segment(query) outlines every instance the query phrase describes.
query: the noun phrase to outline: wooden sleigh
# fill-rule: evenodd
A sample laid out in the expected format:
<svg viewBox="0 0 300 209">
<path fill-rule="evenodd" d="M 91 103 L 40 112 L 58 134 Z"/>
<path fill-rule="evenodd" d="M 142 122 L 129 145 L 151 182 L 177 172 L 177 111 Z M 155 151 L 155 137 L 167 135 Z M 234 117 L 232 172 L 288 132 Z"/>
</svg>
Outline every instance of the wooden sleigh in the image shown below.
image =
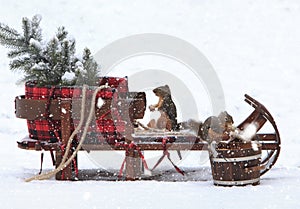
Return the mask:
<svg viewBox="0 0 300 209">
<path fill-rule="evenodd" d="M 120 150 L 125 151 L 125 158 L 121 170 L 124 165 L 127 180 L 141 179 L 142 173 L 141 165 L 146 166 L 142 151 L 162 151 L 166 154 L 168 150 L 181 151 L 187 150 L 200 151 L 208 151 L 208 144 L 199 137 L 195 135 L 178 132 L 152 132 L 145 135 L 135 131 L 132 127 L 132 142 L 120 141 L 114 144 L 108 143 L 104 141 L 94 140 L 86 140 L 79 150 L 94 151 L 109 151 Z M 260 175 L 262 175 L 272 168 L 278 158 L 280 151 L 280 136 L 275 122 L 269 111 L 259 102 L 248 95 L 245 95 L 245 101 L 255 109 L 237 128 L 243 130 L 247 124 L 254 122 L 258 124 L 258 131 L 254 139 L 258 141 L 261 145 L 263 153 L 261 160 Z M 61 139 L 57 142 L 52 143 L 47 141 L 42 141 L 26 138 L 17 142 L 19 148 L 38 151 L 42 150 L 49 151 L 52 157 L 53 163 L 57 168 L 60 165 L 64 152 L 63 148 L 67 146 L 71 134 L 72 108 L 75 102 L 70 99 L 60 99 L 51 101 L 49 112 L 53 118 L 61 120 Z M 40 115 L 44 110 L 45 105 L 44 101 L 32 100 L 28 100 L 21 96 L 15 99 L 17 117 L 27 119 L 33 115 Z M 138 94 L 140 96 L 133 99 L 124 98 L 126 104 L 129 109 L 128 126 L 133 127 L 133 119 L 138 119 L 143 117 L 146 105 L 145 100 L 145 95 Z M 56 180 L 71 180 L 78 177 L 78 161 L 76 159 L 62 168 L 56 175 Z M 259 133 L 260 130 L 268 121 L 274 130 L 272 133 Z M 71 150 L 77 148 L 75 142 Z M 72 151 L 67 155 L 71 158 Z"/>
</svg>

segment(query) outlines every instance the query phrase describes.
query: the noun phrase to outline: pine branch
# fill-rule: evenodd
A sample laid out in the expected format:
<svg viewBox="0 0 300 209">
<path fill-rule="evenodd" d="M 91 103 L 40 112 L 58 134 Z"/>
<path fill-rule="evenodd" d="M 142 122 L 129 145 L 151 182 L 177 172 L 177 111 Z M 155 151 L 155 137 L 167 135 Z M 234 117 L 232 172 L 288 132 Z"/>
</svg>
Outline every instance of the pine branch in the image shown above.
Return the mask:
<svg viewBox="0 0 300 209">
<path fill-rule="evenodd" d="M 59 27 L 57 32 L 56 36 L 60 42 L 61 41 L 62 41 L 67 38 L 68 33 L 65 29 L 65 27 L 61 26 L 63 27 Z"/>
<path fill-rule="evenodd" d="M 61 48 L 61 63 L 63 69 L 64 67 L 66 71 L 70 72 L 70 61 L 71 53 L 69 47 L 69 41 L 65 40 L 66 41 L 63 41 Z"/>
<path fill-rule="evenodd" d="M 20 41 L 20 35 L 15 29 L 11 28 L 8 26 L 2 23 L 0 23 L 0 43 L 8 48 L 18 47 L 24 44 L 20 44 L 19 39 Z"/>
<path fill-rule="evenodd" d="M 6 47 L 7 48 L 11 48 L 15 49 L 20 47 L 24 47 L 24 45 L 23 41 L 19 38 L 11 38 L 3 37 L 1 33 L 0 35 L 0 43 Z"/>
<path fill-rule="evenodd" d="M 44 55 L 47 60 L 48 60 L 50 67 L 50 68 L 54 68 L 55 64 L 53 64 L 58 62 L 58 53 L 57 55 L 58 47 L 58 40 L 55 38 L 53 38 L 53 39 L 49 41 L 46 47 L 45 51 L 45 55 Z"/>
<path fill-rule="evenodd" d="M 8 53 L 8 57 L 12 59 L 10 66 L 10 70 L 18 70 L 24 72 L 24 80 L 36 80 L 41 85 L 58 85 L 66 83 L 67 84 L 75 84 L 78 77 L 81 76 L 83 80 L 87 83 L 94 85 L 96 84 L 97 71 L 98 65 L 94 60 L 89 49 L 85 49 L 82 58 L 75 57 L 76 47 L 75 40 L 68 37 L 68 33 L 64 27 L 59 27 L 54 38 L 47 42 L 42 42 L 42 31 L 40 27 L 41 18 L 39 15 L 35 15 L 31 20 L 27 18 L 22 18 L 22 25 L 23 33 L 19 33 L 15 30 L 4 24 L 0 24 L 0 43 L 11 50 Z M 75 73 L 76 77 L 72 80 L 62 80 L 66 72 Z M 82 61 L 81 67 L 77 67 L 80 60 Z"/>
<path fill-rule="evenodd" d="M 26 55 L 28 52 L 28 50 L 24 48 L 24 49 L 13 50 L 9 51 L 7 55 L 8 55 L 9 58 L 14 58 Z"/>
<path fill-rule="evenodd" d="M 82 74 L 84 81 L 85 79 L 85 83 L 91 85 L 96 85 L 98 73 L 98 65 L 91 55 L 91 53 L 89 49 L 87 48 L 84 49 L 83 58 L 83 69 L 84 67 L 83 76 Z"/>
<path fill-rule="evenodd" d="M 24 39 L 24 43 L 29 46 L 29 41 L 31 38 L 31 27 L 30 20 L 28 18 L 24 17 L 22 20 L 23 35 Z"/>
<path fill-rule="evenodd" d="M 14 29 L 9 27 L 8 25 L 1 23 L 0 24 L 0 34 L 2 34 L 7 37 L 11 38 L 15 38 L 19 37 L 20 34 Z"/>
<path fill-rule="evenodd" d="M 43 18 L 39 15 L 35 15 L 32 19 L 32 35 L 35 40 L 40 41 L 42 40 L 42 31 L 39 25 L 42 19 Z"/>
<path fill-rule="evenodd" d="M 29 70 L 30 72 L 31 67 L 36 63 L 32 63 L 32 59 L 31 59 L 28 57 L 20 57 L 22 58 L 18 58 L 11 61 L 9 65 L 10 65 L 10 69 L 13 70 L 20 70 L 26 72 L 24 73 L 28 73 Z"/>
</svg>

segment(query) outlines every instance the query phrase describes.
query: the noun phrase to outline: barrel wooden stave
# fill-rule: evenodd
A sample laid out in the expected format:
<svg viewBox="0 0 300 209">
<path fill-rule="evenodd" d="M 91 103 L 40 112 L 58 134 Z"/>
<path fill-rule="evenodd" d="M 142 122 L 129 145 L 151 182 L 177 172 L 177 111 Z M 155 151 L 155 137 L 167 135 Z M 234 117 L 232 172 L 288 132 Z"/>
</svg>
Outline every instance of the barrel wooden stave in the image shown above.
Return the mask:
<svg viewBox="0 0 300 209">
<path fill-rule="evenodd" d="M 261 145 L 256 142 L 252 141 L 253 142 L 238 142 L 226 144 L 219 144 L 216 150 L 219 156 L 215 157 L 211 157 L 211 164 L 213 179 L 215 185 L 226 186 L 242 186 L 251 184 L 255 185 L 259 184 L 260 180 L 260 170 L 255 168 L 259 168 L 261 159 Z"/>
</svg>

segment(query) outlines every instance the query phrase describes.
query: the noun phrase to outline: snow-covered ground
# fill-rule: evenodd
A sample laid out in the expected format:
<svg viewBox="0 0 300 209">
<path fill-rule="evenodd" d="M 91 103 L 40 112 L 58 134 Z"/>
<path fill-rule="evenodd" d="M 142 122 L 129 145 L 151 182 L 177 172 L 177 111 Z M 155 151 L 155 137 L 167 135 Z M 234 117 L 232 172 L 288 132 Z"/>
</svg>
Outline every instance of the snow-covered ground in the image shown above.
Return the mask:
<svg viewBox="0 0 300 209">
<path fill-rule="evenodd" d="M 298 138 L 300 121 L 300 110 L 298 106 L 300 102 L 299 89 L 300 68 L 299 61 L 300 49 L 299 45 L 300 39 L 300 4 L 297 0 L 240 1 L 236 0 L 222 1 L 171 0 L 153 1 L 101 1 L 97 0 L 75 1 L 56 0 L 48 1 L 32 0 L 28 1 L 0 0 L 0 21 L 21 31 L 21 18 L 25 16 L 30 17 L 37 13 L 42 15 L 43 19 L 41 24 L 45 38 L 53 36 L 58 26 L 64 25 L 76 39 L 79 54 L 86 45 L 95 53 L 103 47 L 118 39 L 134 34 L 147 33 L 159 33 L 172 35 L 187 41 L 199 49 L 211 62 L 221 82 L 226 100 L 226 110 L 231 113 L 238 124 L 252 111 L 243 100 L 243 95 L 247 93 L 263 103 L 270 111 L 276 120 L 282 139 L 282 149 L 278 162 L 267 174 L 263 175 L 259 186 L 234 187 L 226 188 L 213 186 L 208 165 L 204 161 L 195 178 L 200 181 L 192 181 L 193 178 L 178 182 L 147 181 L 125 182 L 84 181 L 76 182 L 63 182 L 52 180 L 25 183 L 24 179 L 37 173 L 39 169 L 39 153 L 17 149 L 16 142 L 27 134 L 25 121 L 14 117 L 14 96 L 24 94 L 24 88 L 15 84 L 20 75 L 9 71 L 8 66 L 7 50 L 0 46 L 0 85 L 1 89 L 0 130 L 1 145 L 0 150 L 0 200 L 1 208 L 153 208 L 291 208 L 300 208 L 299 198 L 300 190 L 300 142 Z M 94 164 L 90 161 L 86 154 L 81 153 L 79 165 L 85 168 L 95 168 Z M 44 166 L 47 171 L 52 169 L 50 157 L 47 155 Z M 200 160 L 192 154 L 181 166 L 190 166 L 189 160 Z M 124 75 L 120 69 L 120 77 Z M 147 62 L 149 68 L 152 63 Z"/>
</svg>

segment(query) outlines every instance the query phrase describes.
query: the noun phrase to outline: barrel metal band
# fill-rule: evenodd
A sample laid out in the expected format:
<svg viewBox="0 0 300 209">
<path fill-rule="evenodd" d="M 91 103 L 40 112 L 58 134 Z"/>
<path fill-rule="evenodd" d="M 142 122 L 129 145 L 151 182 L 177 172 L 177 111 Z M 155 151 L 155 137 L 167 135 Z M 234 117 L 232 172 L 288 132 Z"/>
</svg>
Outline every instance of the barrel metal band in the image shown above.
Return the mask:
<svg viewBox="0 0 300 209">
<path fill-rule="evenodd" d="M 232 158 L 214 158 L 212 159 L 214 163 L 215 162 L 238 162 L 245 161 L 254 160 L 260 158 L 261 158 L 261 154 L 257 154 L 257 155 L 248 156 L 244 157 Z"/>
<path fill-rule="evenodd" d="M 247 180 L 233 181 L 227 181 L 217 180 L 213 180 L 214 182 L 214 184 L 228 186 L 232 186 L 243 185 L 252 184 L 256 183 L 260 181 L 260 178 L 256 178 L 254 179 Z"/>
</svg>

